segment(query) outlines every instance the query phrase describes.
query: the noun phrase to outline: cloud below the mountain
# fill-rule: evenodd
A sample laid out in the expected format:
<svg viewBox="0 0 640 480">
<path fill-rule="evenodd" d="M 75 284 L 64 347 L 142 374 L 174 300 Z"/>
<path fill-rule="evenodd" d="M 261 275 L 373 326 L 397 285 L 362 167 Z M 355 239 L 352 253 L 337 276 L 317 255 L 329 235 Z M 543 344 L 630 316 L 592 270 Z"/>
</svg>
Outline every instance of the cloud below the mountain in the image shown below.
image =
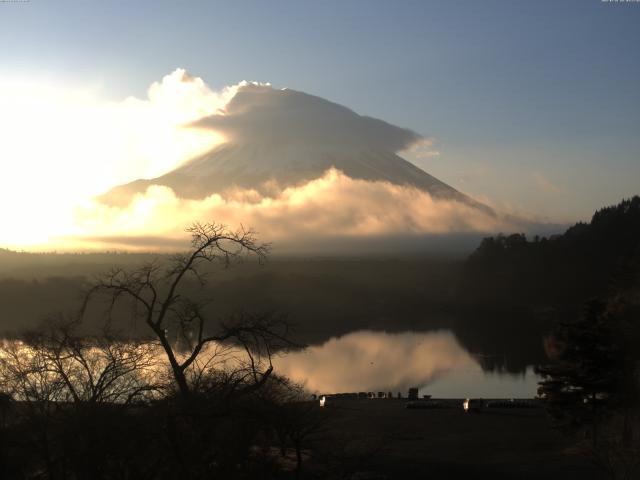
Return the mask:
<svg viewBox="0 0 640 480">
<path fill-rule="evenodd" d="M 198 200 L 180 198 L 171 188 L 155 185 L 134 196 L 126 206 L 108 206 L 91 198 L 115 185 L 139 178 L 153 178 L 224 141 L 295 142 L 327 149 L 369 149 L 396 152 L 414 148 L 429 156 L 433 143 L 417 133 L 356 113 L 345 107 L 295 90 L 277 90 L 268 85 L 244 82 L 214 92 L 203 80 L 178 69 L 151 85 L 145 98 L 130 97 L 118 102 L 103 101 L 93 93 L 23 84 L 4 89 L 0 96 L 0 126 L 7 135 L 0 148 L 2 158 L 11 158 L 0 181 L 0 202 L 16 206 L 8 211 L 4 230 L 0 230 L 0 246 L 72 249 L 81 248 L 176 249 L 185 237 L 184 228 L 195 221 L 214 221 L 236 226 L 242 223 L 259 231 L 261 239 L 279 244 L 347 238 L 480 232 L 494 233 L 509 223 L 461 202 L 438 200 L 416 188 L 383 182 L 353 179 L 334 169 L 304 184 L 270 190 L 268 195 L 255 190 L 238 188 Z"/>
<path fill-rule="evenodd" d="M 355 180 L 332 168 L 319 178 L 297 187 L 289 187 L 267 196 L 250 189 L 238 189 L 227 191 L 225 196 L 214 194 L 202 200 L 180 199 L 169 187 L 153 185 L 144 193 L 136 195 L 127 207 L 108 206 L 94 201 L 77 211 L 75 239 L 88 246 L 92 244 L 131 249 L 145 249 L 163 247 L 174 250 L 186 236 L 183 229 L 195 221 L 223 223 L 233 227 L 241 223 L 258 231 L 262 241 L 281 243 L 316 241 L 344 238 L 483 232 L 493 232 L 514 227 L 509 221 L 460 202 L 433 199 L 428 193 L 412 187 L 395 185 L 387 182 Z"/>
</svg>

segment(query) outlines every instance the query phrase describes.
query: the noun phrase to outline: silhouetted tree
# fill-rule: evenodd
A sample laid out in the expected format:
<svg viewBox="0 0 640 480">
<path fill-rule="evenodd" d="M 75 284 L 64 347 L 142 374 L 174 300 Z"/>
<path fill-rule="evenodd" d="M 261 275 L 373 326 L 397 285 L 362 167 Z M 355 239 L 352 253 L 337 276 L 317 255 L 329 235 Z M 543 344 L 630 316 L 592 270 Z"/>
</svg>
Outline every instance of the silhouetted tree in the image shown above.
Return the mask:
<svg viewBox="0 0 640 480">
<path fill-rule="evenodd" d="M 591 426 L 591 436 L 594 447 L 597 445 L 598 427 L 613 405 L 614 399 L 621 386 L 619 348 L 615 341 L 610 319 L 605 313 L 606 306 L 603 302 L 594 300 L 587 305 L 584 316 L 578 322 L 558 324 L 548 344 L 553 363 L 538 367 L 537 372 L 545 378 L 540 384 L 539 395 L 544 398 L 548 408 L 558 427 L 566 431 L 576 430 L 587 424 Z"/>
<path fill-rule="evenodd" d="M 248 391 L 260 387 L 272 373 L 271 354 L 292 344 L 287 337 L 289 325 L 283 319 L 270 314 L 254 315 L 236 315 L 228 322 L 215 325 L 207 316 L 205 308 L 209 301 L 197 301 L 180 289 L 188 275 L 194 277 L 202 288 L 206 283 L 206 275 L 202 268 L 203 264 L 219 261 L 226 265 L 251 253 L 261 262 L 265 259 L 269 249 L 268 245 L 258 243 L 253 231 L 241 229 L 237 231 L 230 231 L 226 226 L 214 223 L 206 224 L 196 223 L 186 230 L 192 235 L 191 250 L 184 254 L 175 255 L 168 264 L 163 265 L 154 261 L 131 271 L 117 269 L 109 272 L 97 281 L 86 293 L 84 309 L 95 296 L 107 296 L 111 309 L 120 301 L 126 300 L 134 303 L 134 317 L 141 319 L 158 341 L 169 363 L 174 380 L 182 397 L 186 399 L 191 396 L 194 384 L 189 384 L 189 378 L 200 378 L 199 374 L 192 371 L 208 367 L 212 361 L 206 359 L 203 366 L 199 361 L 201 353 L 210 345 L 220 345 L 231 343 L 241 346 L 248 356 L 249 362 L 235 372 L 235 377 L 230 384 Z M 178 342 L 172 342 L 172 333 Z M 253 380 L 250 386 L 247 380 Z"/>
<path fill-rule="evenodd" d="M 640 305 L 637 287 L 637 265 L 635 261 L 629 265 L 636 273 L 619 282 L 618 287 L 628 287 L 604 301 L 594 300 L 587 303 L 584 314 L 578 321 L 559 323 L 546 345 L 552 363 L 536 369 L 543 377 L 539 390 L 556 425 L 567 433 L 579 433 L 587 426 L 590 431 L 590 446 L 582 449 L 611 478 L 633 478 L 640 466 L 640 437 L 637 432 L 640 404 L 640 354 L 636 348 L 640 339 Z"/>
<path fill-rule="evenodd" d="M 10 439 L 8 434 L 9 418 L 12 412 L 14 406 L 14 402 L 12 396 L 6 393 L 0 392 L 0 478 L 8 478 L 10 469 L 9 462 L 10 456 L 9 449 Z"/>
<path fill-rule="evenodd" d="M 28 451 L 35 452 L 37 461 L 32 457 L 23 458 L 21 468 L 23 477 L 32 478 L 39 471 L 46 472 L 47 478 L 108 478 L 118 470 L 130 471 L 134 461 L 127 452 L 131 447 L 132 435 L 123 437 L 125 429 L 132 433 L 139 416 L 131 415 L 131 407 L 158 397 L 163 385 L 155 382 L 159 365 L 155 347 L 148 343 L 121 339 L 107 330 L 98 335 L 83 335 L 79 322 L 58 317 L 47 321 L 39 330 L 26 333 L 13 340 L 5 340 L 0 347 L 0 387 L 15 399 L 18 406 L 12 410 L 11 428 L 15 435 L 12 443 L 20 445 L 22 454 Z M 114 461 L 129 457 L 131 462 Z"/>
<path fill-rule="evenodd" d="M 285 458 L 291 448 L 295 456 L 295 464 L 294 473 L 296 479 L 301 478 L 305 450 L 310 449 L 318 439 L 322 438 L 326 431 L 327 418 L 326 411 L 319 407 L 319 403 L 311 398 L 301 385 L 295 384 L 288 379 L 278 376 L 274 376 L 261 393 L 259 398 L 266 404 L 266 413 L 279 443 L 281 456 Z"/>
<path fill-rule="evenodd" d="M 132 307 L 131 319 L 142 323 L 168 365 L 171 387 L 166 389 L 166 396 L 151 409 L 156 415 L 155 426 L 162 425 L 161 443 L 164 453 L 161 478 L 209 478 L 213 476 L 232 478 L 249 474 L 255 466 L 254 446 L 269 428 L 259 393 L 268 384 L 273 372 L 272 356 L 295 346 L 289 339 L 289 324 L 283 317 L 268 313 L 241 313 L 230 315 L 223 321 L 214 321 L 209 308 L 210 298 L 205 298 L 209 263 L 218 262 L 224 267 L 247 256 L 254 256 L 261 262 L 267 257 L 268 245 L 258 243 L 252 230 L 233 231 L 219 224 L 195 224 L 187 230 L 192 236 L 191 248 L 187 253 L 176 255 L 162 263 L 156 260 L 131 270 L 115 269 L 97 279 L 87 290 L 84 301 L 83 313 L 93 304 L 106 300 L 109 324 L 121 305 Z M 193 289 L 193 279 L 200 289 Z"/>
</svg>

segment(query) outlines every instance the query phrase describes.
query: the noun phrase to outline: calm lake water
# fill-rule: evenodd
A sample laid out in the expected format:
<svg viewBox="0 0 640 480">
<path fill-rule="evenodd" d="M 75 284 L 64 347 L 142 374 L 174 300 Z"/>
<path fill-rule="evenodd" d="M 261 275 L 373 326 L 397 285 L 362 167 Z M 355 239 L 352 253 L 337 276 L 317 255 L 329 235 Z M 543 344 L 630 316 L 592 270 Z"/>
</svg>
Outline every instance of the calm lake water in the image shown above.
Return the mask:
<svg viewBox="0 0 640 480">
<path fill-rule="evenodd" d="M 538 378 L 530 367 L 524 374 L 513 374 L 497 372 L 485 372 L 482 367 L 483 356 L 470 353 L 463 348 L 451 331 L 413 332 L 391 333 L 363 330 L 332 338 L 322 344 L 310 346 L 304 351 L 291 353 L 275 360 L 276 371 L 306 385 L 309 391 L 317 393 L 330 393 L 367 391 L 402 392 L 405 396 L 409 387 L 419 387 L 420 395 L 427 394 L 441 398 L 481 397 L 490 398 L 530 398 L 536 395 Z"/>
</svg>

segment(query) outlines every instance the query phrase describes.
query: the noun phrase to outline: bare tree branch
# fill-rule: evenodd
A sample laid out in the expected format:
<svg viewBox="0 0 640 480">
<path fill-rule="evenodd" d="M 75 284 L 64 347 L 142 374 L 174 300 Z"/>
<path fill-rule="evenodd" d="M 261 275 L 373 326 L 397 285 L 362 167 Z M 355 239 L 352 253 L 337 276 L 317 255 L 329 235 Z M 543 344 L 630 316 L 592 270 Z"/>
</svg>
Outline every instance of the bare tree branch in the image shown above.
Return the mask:
<svg viewBox="0 0 640 480">
<path fill-rule="evenodd" d="M 207 272 L 202 268 L 203 264 L 220 261 L 225 268 L 233 261 L 238 261 L 247 256 L 254 256 L 262 264 L 266 259 L 271 246 L 257 242 L 255 231 L 242 227 L 235 231 L 222 224 L 212 223 L 195 223 L 186 230 L 191 236 L 191 249 L 185 253 L 174 255 L 166 267 L 155 261 L 131 271 L 116 269 L 97 279 L 86 293 L 82 309 L 83 314 L 96 296 L 105 296 L 108 300 L 108 311 L 110 316 L 121 300 L 131 301 L 136 309 L 133 316 L 139 315 L 157 340 L 169 362 L 174 380 L 184 398 L 191 396 L 193 385 L 189 384 L 188 378 L 198 379 L 203 372 L 193 375 L 186 373 L 193 368 L 209 368 L 212 361 L 198 362 L 200 355 L 214 345 L 214 356 L 218 345 L 229 343 L 243 348 L 251 360 L 248 369 L 254 385 L 262 385 L 273 371 L 271 356 L 273 352 L 294 346 L 288 339 L 288 324 L 269 315 L 255 316 L 244 315 L 235 317 L 212 333 L 214 326 L 205 313 L 206 303 L 193 301 L 181 291 L 187 276 L 195 279 L 201 288 L 207 283 Z M 183 343 L 182 348 L 170 340 L 173 333 Z M 247 377 L 240 375 L 241 383 L 245 382 Z M 266 357 L 268 368 L 263 366 Z"/>
</svg>

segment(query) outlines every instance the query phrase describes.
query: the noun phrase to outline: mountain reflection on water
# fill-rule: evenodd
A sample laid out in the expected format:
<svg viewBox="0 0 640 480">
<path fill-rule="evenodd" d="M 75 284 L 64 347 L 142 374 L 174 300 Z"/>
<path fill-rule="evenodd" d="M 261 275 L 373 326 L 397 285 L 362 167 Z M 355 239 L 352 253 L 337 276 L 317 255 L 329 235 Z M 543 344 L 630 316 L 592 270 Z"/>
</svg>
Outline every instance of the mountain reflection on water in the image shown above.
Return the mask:
<svg viewBox="0 0 640 480">
<path fill-rule="evenodd" d="M 330 393 L 367 391 L 402 392 L 405 396 L 409 387 L 420 387 L 420 394 L 428 394 L 442 398 L 452 398 L 473 396 L 488 397 L 533 397 L 536 393 L 538 379 L 531 368 L 520 374 L 496 371 L 488 372 L 481 367 L 488 354 L 474 355 L 464 349 L 450 330 L 391 333 L 362 330 L 335 337 L 319 345 L 312 345 L 305 350 L 278 357 L 274 363 L 277 371 L 306 386 L 310 392 Z"/>
</svg>

